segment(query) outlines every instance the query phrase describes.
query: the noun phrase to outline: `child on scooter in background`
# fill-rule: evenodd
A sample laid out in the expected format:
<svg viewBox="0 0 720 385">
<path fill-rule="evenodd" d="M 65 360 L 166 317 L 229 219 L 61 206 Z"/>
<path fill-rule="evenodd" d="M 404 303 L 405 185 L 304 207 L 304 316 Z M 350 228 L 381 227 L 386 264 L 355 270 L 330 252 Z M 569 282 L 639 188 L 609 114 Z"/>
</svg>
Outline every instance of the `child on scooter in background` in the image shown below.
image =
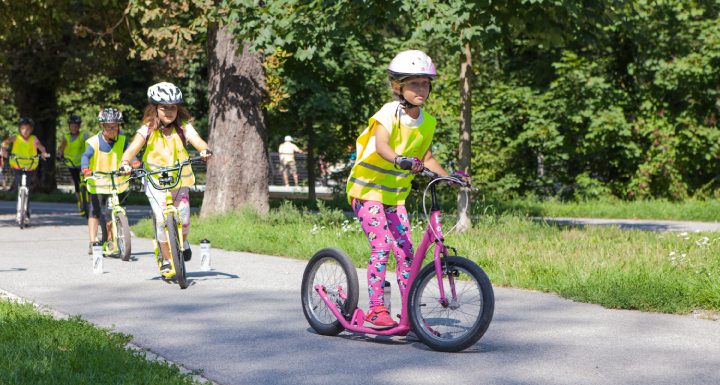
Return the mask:
<svg viewBox="0 0 720 385">
<path fill-rule="evenodd" d="M 66 165 L 71 175 L 75 188 L 75 193 L 78 203 L 80 214 L 84 216 L 85 214 L 80 194 L 80 183 L 81 161 L 82 154 L 85 152 L 88 135 L 80 132 L 80 126 L 82 122 L 82 118 L 76 115 L 71 115 L 67 120 L 70 133 L 63 136 L 58 152 L 58 158 L 66 160 Z"/>
<path fill-rule="evenodd" d="M 100 111 L 98 118 L 102 131 L 98 134 L 88 139 L 86 149 L 81 158 L 82 173 L 86 176 L 91 176 L 94 171 L 108 172 L 117 171 L 119 167 L 123 152 L 128 148 L 129 144 L 125 136 L 120 131 L 120 125 L 123 120 L 122 112 L 116 109 L 107 108 Z M 112 182 L 109 176 L 98 176 L 87 180 L 87 187 L 90 194 L 90 214 L 88 220 L 90 243 L 88 254 L 92 254 L 92 245 L 95 241 L 97 236 L 99 218 L 101 217 L 101 210 L 107 207 L 107 200 L 112 194 Z M 115 182 L 118 193 L 124 192 L 129 186 L 128 178 L 118 177 Z M 106 252 L 110 253 L 114 252 L 114 244 L 108 239 Z M 107 234 L 112 238 L 111 224 L 113 222 L 109 221 L 104 224 L 108 229 Z M 141 164 L 137 159 L 133 159 L 133 167 L 137 168 Z M 110 218 L 107 214 L 106 219 Z"/>
<path fill-rule="evenodd" d="M 188 143 L 193 145 L 200 153 L 202 160 L 207 161 L 212 155 L 207 144 L 199 135 L 191 124 L 193 120 L 184 104 L 181 90 L 171 83 L 163 82 L 149 87 L 147 92 L 148 104 L 145 110 L 141 126 L 128 149 L 123 155 L 120 172 L 127 176 L 130 172 L 130 160 L 145 146 L 143 161 L 147 169 L 151 170 L 174 165 L 176 161 L 183 161 L 189 159 L 186 147 Z M 190 261 L 192 254 L 188 240 L 190 225 L 190 217 L 189 186 L 193 185 L 195 180 L 192 169 L 189 165 L 181 169 L 179 185 L 171 191 L 174 206 L 178 209 L 184 241 L 183 261 Z M 169 244 L 164 229 L 165 219 L 163 215 L 163 208 L 165 201 L 165 192 L 156 189 L 144 179 L 143 181 L 156 221 L 158 239 L 164 262 L 161 266 L 161 271 L 166 271 L 171 269 Z"/>
<path fill-rule="evenodd" d="M 32 119 L 26 117 L 20 119 L 18 123 L 20 134 L 6 139 L 0 145 L 5 151 L 9 143 L 13 143 L 12 149 L 9 154 L 27 158 L 37 156 L 39 149 L 42 158 L 47 158 L 48 154 L 45 148 L 35 136 L 31 135 L 34 128 L 34 123 Z M 14 159 L 10 159 L 10 164 L 13 169 L 15 178 L 15 185 L 18 186 L 24 173 L 29 187 L 34 172 L 39 162 L 32 160 Z M 20 207 L 17 207 L 16 223 L 20 221 Z M 30 214 L 29 201 L 26 209 L 27 209 L 29 223 Z"/>
</svg>

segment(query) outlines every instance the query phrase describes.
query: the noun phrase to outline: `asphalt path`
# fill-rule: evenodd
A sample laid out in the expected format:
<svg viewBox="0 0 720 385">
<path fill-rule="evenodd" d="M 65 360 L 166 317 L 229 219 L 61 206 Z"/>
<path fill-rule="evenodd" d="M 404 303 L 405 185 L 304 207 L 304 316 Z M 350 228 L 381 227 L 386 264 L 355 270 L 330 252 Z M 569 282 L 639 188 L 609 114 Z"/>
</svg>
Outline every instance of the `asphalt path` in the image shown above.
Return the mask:
<svg viewBox="0 0 720 385">
<path fill-rule="evenodd" d="M 34 204 L 32 227 L 20 231 L 14 223 L 14 202 L 0 202 L 0 288 L 68 315 L 79 315 L 97 325 L 135 336 L 132 342 L 191 369 L 202 369 L 205 377 L 222 384 L 479 384 L 637 384 L 720 383 L 720 322 L 681 316 L 604 309 L 600 306 L 573 302 L 551 294 L 495 287 L 496 307 L 493 322 L 484 337 L 469 350 L 453 354 L 433 352 L 419 342 L 402 337 L 377 337 L 345 332 L 334 338 L 315 334 L 304 319 L 300 301 L 300 283 L 306 262 L 277 257 L 212 249 L 213 271 L 201 273 L 197 256 L 187 264 L 190 285 L 185 291 L 160 279 L 149 239 L 133 238 L 133 259 L 127 263 L 115 258 L 104 258 L 104 275 L 92 274 L 91 258 L 87 254 L 87 227 L 72 204 Z M 133 208 L 132 219 L 147 215 L 148 207 Z M 399 292 L 394 287 L 392 304 L 399 304 Z M 366 272 L 359 268 L 358 275 L 363 278 Z M 367 306 L 361 295 L 361 308 Z"/>
</svg>

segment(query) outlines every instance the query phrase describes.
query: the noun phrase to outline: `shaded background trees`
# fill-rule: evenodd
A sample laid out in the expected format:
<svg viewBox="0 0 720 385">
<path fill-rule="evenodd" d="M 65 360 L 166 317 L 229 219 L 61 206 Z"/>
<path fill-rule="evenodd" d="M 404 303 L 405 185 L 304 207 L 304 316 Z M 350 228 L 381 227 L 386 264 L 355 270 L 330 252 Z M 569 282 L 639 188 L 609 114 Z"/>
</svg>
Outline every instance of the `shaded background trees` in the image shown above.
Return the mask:
<svg viewBox="0 0 720 385">
<path fill-rule="evenodd" d="M 166 2 L 162 0 L 108 3 L 99 19 L 101 1 L 60 2 L 49 11 L 38 1 L 4 3 L 0 47 L 6 55 L 0 70 L 0 118 L 4 137 L 17 131 L 10 124 L 21 114 L 34 114 L 41 123 L 36 131 L 48 148 L 56 148 L 55 137 L 67 128 L 55 129 L 71 111 L 79 111 L 89 122 L 98 108 L 111 103 L 127 110 L 127 129 L 134 132 L 147 85 L 160 80 L 176 82 L 187 95 L 197 126 L 206 138 L 217 123 L 206 93 L 214 75 L 208 73 L 208 26 L 215 22 L 228 27 L 238 48 L 261 55 L 265 84 L 252 91 L 254 107 L 265 117 L 252 126 L 257 131 L 256 148 L 276 147 L 288 133 L 307 146 L 312 166 L 321 153 L 326 161 L 342 160 L 372 113 L 391 98 L 384 70 L 393 54 L 412 47 L 429 51 L 440 69 L 426 110 L 439 119 L 434 150 L 442 164 L 470 171 L 483 194 L 506 198 L 528 195 L 580 198 L 611 196 L 627 199 L 654 197 L 674 199 L 711 196 L 717 191 L 718 141 L 718 5 L 711 1 L 621 2 L 607 1 L 466 2 L 417 0 L 412 2 L 280 0 L 266 3 L 248 0 Z"/>
</svg>

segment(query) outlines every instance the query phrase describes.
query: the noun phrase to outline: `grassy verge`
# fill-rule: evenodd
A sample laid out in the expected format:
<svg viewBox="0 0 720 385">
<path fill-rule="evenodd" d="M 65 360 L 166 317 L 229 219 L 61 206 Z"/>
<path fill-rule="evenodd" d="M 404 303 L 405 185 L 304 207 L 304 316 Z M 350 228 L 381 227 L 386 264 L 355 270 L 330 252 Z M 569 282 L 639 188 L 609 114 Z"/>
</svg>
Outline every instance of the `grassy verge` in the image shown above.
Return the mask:
<svg viewBox="0 0 720 385">
<path fill-rule="evenodd" d="M 473 216 L 492 215 L 516 215 L 538 217 L 559 217 L 637 219 L 678 220 L 715 222 L 720 219 L 720 199 L 691 199 L 680 202 L 673 202 L 662 200 L 624 201 L 607 198 L 578 202 L 560 202 L 551 199 L 541 200 L 534 198 L 526 198 L 502 201 L 498 200 L 484 200 L 482 196 L 474 201 L 471 212 Z M 299 210 L 319 210 L 318 200 L 302 199 L 270 199 L 270 207 L 277 209 L 286 201 Z M 74 194 L 61 193 L 51 194 L 30 194 L 31 202 L 76 203 Z M 439 193 L 441 209 L 445 212 L 452 213 L 456 211 L 456 190 L 441 187 Z M 348 211 L 352 210 L 345 197 L 340 196 L 331 200 L 324 200 L 322 203 L 325 208 Z M 144 193 L 132 191 L 126 194 L 125 205 L 150 205 Z M 422 211 L 421 192 L 413 191 L 406 204 L 410 211 Z M 201 207 L 203 199 L 203 192 L 191 193 L 191 207 Z M 17 199 L 15 192 L 11 194 L 0 192 L 0 200 L 13 201 Z"/>
<path fill-rule="evenodd" d="M 67 320 L 55 320 L 49 315 L 36 311 L 32 305 L 0 300 L 0 383 L 5 384 L 94 384 L 105 383 L 142 384 L 189 384 L 196 383 L 187 375 L 180 374 L 178 367 L 174 365 L 170 366 L 162 362 L 146 360 L 143 354 L 138 354 L 123 348 L 133 337 L 119 333 L 112 333 L 107 329 L 97 328 L 78 317 Z"/>
<path fill-rule="evenodd" d="M 672 202 L 661 200 L 627 201 L 606 199 L 577 202 L 560 202 L 549 200 L 542 201 L 527 198 L 508 201 L 495 201 L 479 202 L 472 212 L 479 215 L 487 210 L 501 214 L 506 213 L 512 213 L 540 217 L 562 217 L 632 219 L 678 220 L 714 222 L 720 219 L 720 200 L 710 199 L 706 200 L 692 199 L 680 202 Z"/>
<path fill-rule="evenodd" d="M 563 297 L 613 308 L 685 314 L 694 309 L 720 310 L 720 261 L 718 257 L 719 239 L 717 233 L 661 233 L 621 230 L 616 227 L 593 227 L 581 228 L 538 223 L 517 215 L 485 216 L 473 229 L 461 235 L 448 235 L 447 244 L 457 247 L 461 254 L 479 264 L 486 272 L 494 284 L 557 293 Z M 285 203 L 264 217 L 249 211 L 240 211 L 204 220 L 194 217 L 190 243 L 196 243 L 207 236 L 215 247 L 231 250 L 308 259 L 318 250 L 325 247 L 335 247 L 345 250 L 359 268 L 366 266 L 369 249 L 367 241 L 358 224 L 340 213 L 321 206 L 319 215 L 297 210 L 291 203 Z M 132 227 L 139 237 L 152 237 L 151 223 L 145 220 Z M 416 244 L 425 228 L 419 216 L 414 216 L 413 239 Z"/>
</svg>

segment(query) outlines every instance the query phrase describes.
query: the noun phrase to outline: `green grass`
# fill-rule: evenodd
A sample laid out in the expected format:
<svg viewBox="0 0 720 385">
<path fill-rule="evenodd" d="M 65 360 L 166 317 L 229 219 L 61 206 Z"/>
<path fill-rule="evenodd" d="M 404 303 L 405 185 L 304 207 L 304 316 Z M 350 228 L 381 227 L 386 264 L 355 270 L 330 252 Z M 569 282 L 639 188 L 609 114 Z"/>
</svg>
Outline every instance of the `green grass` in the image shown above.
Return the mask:
<svg viewBox="0 0 720 385">
<path fill-rule="evenodd" d="M 552 200 L 546 200 L 542 201 L 530 198 L 507 201 L 493 201 L 479 202 L 474 208 L 473 213 L 479 215 L 488 210 L 499 214 L 508 213 L 513 213 L 538 217 L 559 217 L 635 219 L 677 220 L 715 222 L 720 219 L 720 200 L 714 199 L 690 199 L 679 202 L 672 202 L 664 200 L 649 200 L 627 201 L 607 199 L 576 202 L 559 202 Z"/>
<path fill-rule="evenodd" d="M 663 233 L 621 230 L 617 227 L 580 227 L 558 226 L 511 215 L 493 216 L 485 215 L 468 233 L 447 236 L 447 244 L 458 248 L 460 254 L 478 263 L 486 272 L 494 284 L 556 293 L 564 297 L 614 308 L 684 314 L 694 309 L 720 310 L 720 240 L 717 233 Z M 191 243 L 198 243 L 204 236 L 210 239 L 213 246 L 228 250 L 252 252 L 307 260 L 317 251 L 325 247 L 335 247 L 345 250 L 357 267 L 366 267 L 369 249 L 366 238 L 353 218 L 347 218 L 338 210 L 333 211 L 321 205 L 319 215 L 297 210 L 291 203 L 285 203 L 264 217 L 248 209 L 201 220 L 197 216 L 192 219 Z M 151 223 L 145 219 L 132 228 L 139 237 L 152 237 Z M 424 229 L 419 216 L 413 216 L 413 240 L 418 243 Z"/>
<path fill-rule="evenodd" d="M 636 219 L 677 220 L 714 222 L 720 219 L 720 199 L 689 199 L 685 201 L 675 202 L 664 200 L 649 200 L 625 201 L 608 198 L 587 201 L 563 202 L 552 199 L 523 198 L 510 200 L 484 200 L 484 196 L 477 196 L 473 203 L 471 214 L 478 217 L 486 214 L 499 215 L 516 215 L 536 217 L 558 217 Z M 318 200 L 302 199 L 270 199 L 270 207 L 277 209 L 286 201 L 299 210 L 319 210 Z M 439 187 L 440 205 L 444 212 L 452 213 L 456 211 L 456 192 L 455 188 Z M 50 202 L 75 203 L 74 194 L 61 193 L 51 194 L 30 194 L 31 202 Z M 323 207 L 345 211 L 352 211 L 345 197 L 339 196 L 333 199 L 323 201 Z M 125 205 L 150 205 L 144 193 L 134 191 L 127 194 Z M 421 192 L 413 191 L 406 203 L 409 211 L 422 211 Z M 191 207 L 201 207 L 203 199 L 203 192 L 191 193 Z M 0 193 L 0 200 L 13 201 L 17 199 L 16 194 Z"/>
<path fill-rule="evenodd" d="M 108 329 L 98 328 L 77 317 L 66 320 L 55 320 L 49 315 L 35 310 L 32 305 L 0 300 L 0 384 L 195 384 L 188 375 L 180 374 L 178 367 L 161 362 L 146 360 L 143 353 L 134 352 L 123 348 L 133 337 L 119 333 L 112 333 Z"/>
</svg>

